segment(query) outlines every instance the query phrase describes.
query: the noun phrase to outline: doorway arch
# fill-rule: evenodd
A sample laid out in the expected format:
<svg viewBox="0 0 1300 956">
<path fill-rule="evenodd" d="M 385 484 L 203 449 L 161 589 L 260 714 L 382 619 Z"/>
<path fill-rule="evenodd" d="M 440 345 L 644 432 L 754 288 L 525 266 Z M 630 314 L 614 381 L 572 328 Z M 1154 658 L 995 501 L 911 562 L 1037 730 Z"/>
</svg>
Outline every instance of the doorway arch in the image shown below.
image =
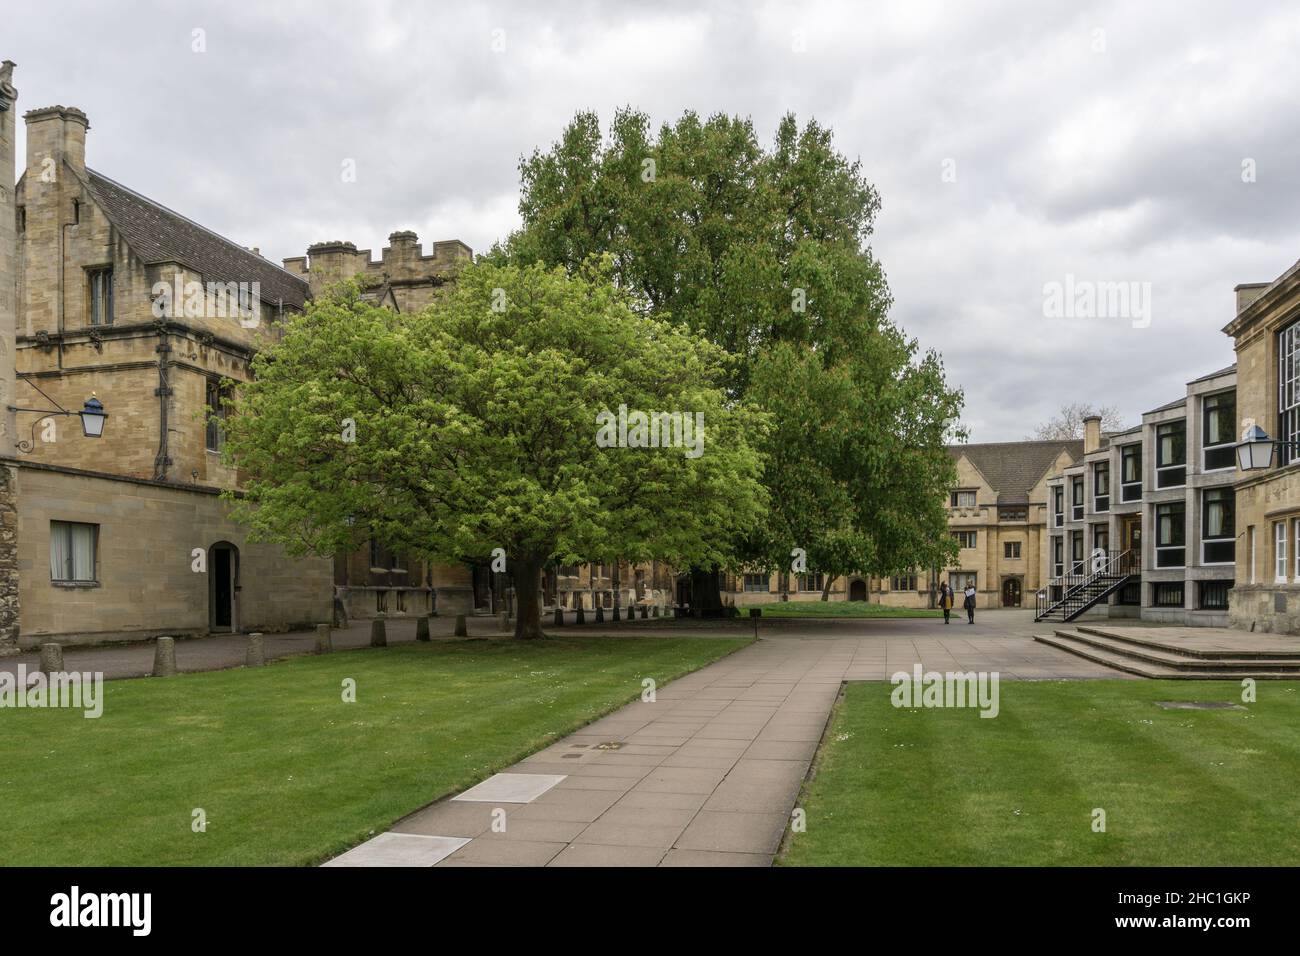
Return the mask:
<svg viewBox="0 0 1300 956">
<path fill-rule="evenodd" d="M 1017 577 L 1009 577 L 1004 580 L 1002 588 L 1002 607 L 1020 607 L 1022 603 L 1022 587 L 1021 580 Z"/>
<path fill-rule="evenodd" d="M 868 600 L 867 587 L 866 582 L 859 578 L 852 581 L 849 587 L 849 595 L 848 599 L 851 601 L 862 601 L 864 602 Z"/>
<path fill-rule="evenodd" d="M 216 632 L 238 633 L 239 628 L 239 609 L 238 605 L 240 558 L 238 547 L 228 541 L 221 541 L 211 545 L 208 550 L 209 606 L 209 630 Z"/>
</svg>

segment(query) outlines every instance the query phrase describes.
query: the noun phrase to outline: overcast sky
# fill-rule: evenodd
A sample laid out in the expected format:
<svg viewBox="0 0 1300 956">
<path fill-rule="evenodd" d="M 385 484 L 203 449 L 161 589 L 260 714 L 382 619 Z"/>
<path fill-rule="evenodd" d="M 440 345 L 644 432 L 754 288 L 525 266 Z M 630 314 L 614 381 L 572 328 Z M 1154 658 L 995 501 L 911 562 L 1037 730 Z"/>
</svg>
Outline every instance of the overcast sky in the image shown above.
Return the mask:
<svg viewBox="0 0 1300 956">
<path fill-rule="evenodd" d="M 1272 280 L 1300 257 L 1300 10 L 1294 2 L 986 3 L 644 3 L 184 2 L 6 2 L 0 57 L 15 60 L 20 110 L 61 103 L 87 111 L 89 166 L 278 261 L 325 239 L 348 239 L 378 255 L 390 231 L 413 228 L 424 242 L 458 237 L 480 252 L 517 225 L 518 158 L 553 142 L 576 110 L 634 105 L 660 123 L 689 110 L 749 115 L 766 144 L 785 111 L 832 126 L 840 151 L 860 161 L 884 200 L 873 243 L 895 295 L 893 318 L 924 345 L 942 351 L 952 381 L 965 389 L 971 441 L 1017 440 L 1067 400 L 1117 405 L 1126 422 L 1182 393 L 1183 382 L 1233 362 L 1231 343 L 1219 330 L 1233 316 L 1235 283 Z M 1127 313 L 1086 315 L 1086 303 L 1051 316 L 1049 283 L 1067 283 L 1076 296 L 1085 283 L 1136 283 Z M 340 175 L 347 160 L 355 161 L 355 183 Z"/>
</svg>

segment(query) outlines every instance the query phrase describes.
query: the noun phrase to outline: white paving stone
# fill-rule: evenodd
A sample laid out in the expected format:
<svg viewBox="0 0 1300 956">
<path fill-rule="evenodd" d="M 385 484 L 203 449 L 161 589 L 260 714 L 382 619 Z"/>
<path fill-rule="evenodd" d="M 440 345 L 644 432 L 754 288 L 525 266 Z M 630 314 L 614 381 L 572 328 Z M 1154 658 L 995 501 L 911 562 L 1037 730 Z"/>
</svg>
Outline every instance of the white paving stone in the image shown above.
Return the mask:
<svg viewBox="0 0 1300 956">
<path fill-rule="evenodd" d="M 398 833 L 383 833 L 322 865 L 328 867 L 431 867 L 471 841 L 465 838 Z"/>
<path fill-rule="evenodd" d="M 498 773 L 452 799 L 459 801 L 492 802 L 497 803 L 529 803 L 542 795 L 565 779 L 566 775 L 511 773 Z"/>
</svg>

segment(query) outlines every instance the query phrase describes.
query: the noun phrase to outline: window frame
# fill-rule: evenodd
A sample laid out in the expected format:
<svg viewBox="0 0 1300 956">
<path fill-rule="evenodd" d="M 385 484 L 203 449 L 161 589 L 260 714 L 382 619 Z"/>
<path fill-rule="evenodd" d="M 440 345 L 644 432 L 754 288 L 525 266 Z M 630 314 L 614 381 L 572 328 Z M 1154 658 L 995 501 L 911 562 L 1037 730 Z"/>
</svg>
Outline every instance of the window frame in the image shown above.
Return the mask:
<svg viewBox="0 0 1300 956">
<path fill-rule="evenodd" d="M 1120 452 L 1121 462 L 1120 476 L 1121 480 L 1121 502 L 1139 501 L 1142 497 L 1142 471 L 1143 465 L 1142 446 L 1140 441 L 1121 446 Z M 1127 478 L 1129 462 L 1134 462 L 1135 478 Z"/>
<path fill-rule="evenodd" d="M 1205 472 L 1235 469 L 1236 461 L 1232 447 L 1235 443 L 1236 389 L 1229 389 L 1205 395 L 1201 398 L 1202 424 L 1202 467 Z M 1215 442 L 1211 439 L 1212 424 L 1218 424 L 1216 429 L 1227 437 Z M 1211 463 L 1211 453 L 1218 453 L 1214 459 L 1225 463 Z"/>
<path fill-rule="evenodd" d="M 1186 567 L 1186 501 L 1178 501 L 1162 502 L 1155 505 L 1153 513 L 1156 534 L 1154 543 L 1155 555 L 1155 568 L 1160 569 L 1177 569 Z M 1176 542 L 1162 542 L 1162 517 L 1164 512 L 1176 512 L 1181 515 L 1181 522 L 1176 525 L 1170 522 L 1170 530 L 1178 529 Z M 1167 563 L 1165 558 L 1174 556 L 1175 552 L 1178 557 L 1177 563 Z"/>
<path fill-rule="evenodd" d="M 87 326 L 92 327 L 103 327 L 113 325 L 115 320 L 113 268 L 111 264 L 103 266 L 86 267 L 87 283 Z"/>
<path fill-rule="evenodd" d="M 1167 422 L 1160 423 L 1155 426 L 1156 478 L 1155 487 L 1160 490 L 1186 486 L 1187 474 L 1187 432 L 1185 419 L 1178 419 Z M 1181 433 L 1181 461 L 1165 461 L 1165 437 L 1175 438 Z"/>
<path fill-rule="evenodd" d="M 1203 488 L 1201 494 L 1201 561 L 1203 565 L 1228 565 L 1235 564 L 1235 491 L 1230 485 L 1213 488 Z M 1210 524 L 1209 515 L 1209 508 L 1212 502 L 1225 494 L 1227 503 L 1225 528 L 1212 537 L 1207 530 Z M 1227 544 L 1230 557 L 1226 558 L 1220 557 L 1210 560 L 1210 545 L 1220 545 Z"/>
<path fill-rule="evenodd" d="M 1020 560 L 1022 557 L 1022 542 L 1018 540 L 1014 541 L 1004 541 L 1004 560 Z"/>
<path fill-rule="evenodd" d="M 99 586 L 98 572 L 100 564 L 98 554 L 100 534 L 100 524 L 89 522 L 51 519 L 49 523 L 49 543 L 51 555 L 51 584 L 66 587 Z M 90 578 L 76 578 L 75 559 L 72 537 L 74 527 L 85 527 L 91 529 L 90 563 Z M 52 565 L 53 559 L 53 544 L 56 532 L 62 533 L 65 529 L 68 535 L 67 560 L 70 566 L 67 570 L 70 576 L 66 577 L 55 577 Z"/>
<path fill-rule="evenodd" d="M 1278 447 L 1278 462 L 1280 467 L 1285 467 L 1295 460 L 1295 445 L 1290 443 L 1300 442 L 1300 321 L 1296 321 L 1277 332 L 1278 366 L 1277 418 L 1278 422 L 1277 437 L 1282 444 Z"/>
<path fill-rule="evenodd" d="M 1071 513 L 1073 522 L 1083 520 L 1085 512 L 1085 482 L 1083 474 L 1076 476 L 1071 476 Z"/>
<path fill-rule="evenodd" d="M 1288 547 L 1287 536 L 1287 520 L 1273 521 L 1274 561 L 1274 584 L 1283 584 L 1287 582 Z"/>
<path fill-rule="evenodd" d="M 1099 513 L 1109 512 L 1110 498 L 1110 460 L 1104 460 L 1093 463 L 1093 484 L 1094 512 Z"/>
</svg>

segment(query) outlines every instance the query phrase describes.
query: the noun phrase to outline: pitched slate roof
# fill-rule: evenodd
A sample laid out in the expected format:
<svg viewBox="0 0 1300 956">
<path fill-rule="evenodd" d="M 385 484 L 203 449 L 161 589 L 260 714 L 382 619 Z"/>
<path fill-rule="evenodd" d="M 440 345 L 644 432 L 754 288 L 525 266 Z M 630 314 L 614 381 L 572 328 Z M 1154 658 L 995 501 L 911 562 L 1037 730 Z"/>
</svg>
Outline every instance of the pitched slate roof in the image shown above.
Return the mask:
<svg viewBox="0 0 1300 956">
<path fill-rule="evenodd" d="M 88 186 L 99 207 L 137 255 L 148 264 L 176 262 L 199 273 L 204 282 L 258 282 L 262 300 L 273 307 L 282 301 L 286 307 L 302 308 L 309 294 L 308 284 L 275 264 L 181 215 L 88 168 Z"/>
<path fill-rule="evenodd" d="M 955 459 L 964 455 L 979 471 L 998 494 L 997 504 L 1025 504 L 1029 502 L 1029 492 L 1049 469 L 1062 451 L 1067 451 L 1077 461 L 1083 457 L 1083 440 L 1050 440 L 956 445 L 949 446 L 949 450 Z"/>
</svg>

